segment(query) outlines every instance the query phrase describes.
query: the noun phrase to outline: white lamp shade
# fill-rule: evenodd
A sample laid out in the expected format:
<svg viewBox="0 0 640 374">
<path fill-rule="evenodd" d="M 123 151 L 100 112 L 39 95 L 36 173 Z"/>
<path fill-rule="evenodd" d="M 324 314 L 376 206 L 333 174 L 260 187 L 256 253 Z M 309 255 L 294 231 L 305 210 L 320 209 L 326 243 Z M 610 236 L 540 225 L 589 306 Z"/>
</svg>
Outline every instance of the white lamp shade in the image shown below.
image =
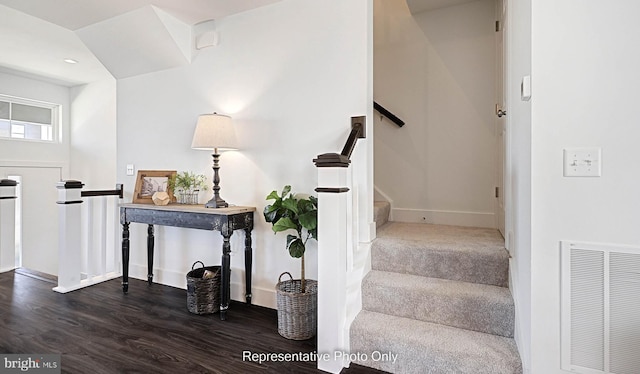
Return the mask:
<svg viewBox="0 0 640 374">
<path fill-rule="evenodd" d="M 234 129 L 232 123 L 231 117 L 214 113 L 215 114 L 205 114 L 199 116 L 193 138 L 192 145 L 193 149 L 211 150 L 215 149 L 224 150 L 232 150 L 237 149 L 237 142 Z"/>
</svg>

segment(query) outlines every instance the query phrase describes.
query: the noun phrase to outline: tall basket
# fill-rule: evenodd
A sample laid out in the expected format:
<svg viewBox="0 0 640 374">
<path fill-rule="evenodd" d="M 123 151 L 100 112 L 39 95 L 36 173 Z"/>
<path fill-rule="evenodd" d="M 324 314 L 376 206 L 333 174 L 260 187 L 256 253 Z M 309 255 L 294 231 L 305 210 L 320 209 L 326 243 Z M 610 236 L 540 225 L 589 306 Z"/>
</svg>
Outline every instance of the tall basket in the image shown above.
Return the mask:
<svg viewBox="0 0 640 374">
<path fill-rule="evenodd" d="M 288 339 L 297 340 L 306 340 L 315 336 L 317 331 L 317 281 L 313 280 L 306 280 L 305 285 L 305 293 L 302 292 L 301 280 L 294 280 L 289 272 L 285 272 L 280 275 L 276 286 L 277 298 L 278 332 L 282 336 Z M 289 276 L 290 280 L 281 281 L 281 277 L 286 274 Z"/>
<path fill-rule="evenodd" d="M 221 275 L 220 266 L 210 266 L 206 267 L 201 261 L 196 261 L 192 266 L 192 270 L 188 272 L 186 276 L 187 282 L 187 308 L 191 313 L 198 314 L 208 314 L 218 312 L 220 307 L 220 281 Z M 213 273 L 213 276 L 209 278 L 204 278 L 204 275 L 207 270 Z M 199 268 L 194 269 L 199 262 L 203 266 Z"/>
</svg>

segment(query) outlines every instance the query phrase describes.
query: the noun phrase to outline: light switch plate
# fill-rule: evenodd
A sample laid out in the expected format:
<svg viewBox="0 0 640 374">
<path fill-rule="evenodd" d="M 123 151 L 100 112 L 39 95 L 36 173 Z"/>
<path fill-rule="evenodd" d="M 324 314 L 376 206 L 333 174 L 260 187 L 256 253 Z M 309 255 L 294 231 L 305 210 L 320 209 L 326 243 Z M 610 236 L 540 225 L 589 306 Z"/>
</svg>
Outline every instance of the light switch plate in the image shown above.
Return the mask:
<svg viewBox="0 0 640 374">
<path fill-rule="evenodd" d="M 601 177 L 601 148 L 597 147 L 591 147 L 589 148 L 570 148 L 564 149 L 564 177 Z"/>
<path fill-rule="evenodd" d="M 132 164 L 127 164 L 126 167 L 126 175 L 129 176 L 133 176 L 134 174 L 134 165 Z"/>
</svg>

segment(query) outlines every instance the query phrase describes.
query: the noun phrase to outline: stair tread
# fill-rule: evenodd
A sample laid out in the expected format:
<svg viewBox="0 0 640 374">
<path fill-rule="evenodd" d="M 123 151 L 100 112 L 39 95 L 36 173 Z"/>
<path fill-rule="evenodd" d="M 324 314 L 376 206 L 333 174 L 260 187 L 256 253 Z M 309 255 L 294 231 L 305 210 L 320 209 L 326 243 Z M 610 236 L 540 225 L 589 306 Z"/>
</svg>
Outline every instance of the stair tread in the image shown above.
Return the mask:
<svg viewBox="0 0 640 374">
<path fill-rule="evenodd" d="M 362 282 L 363 298 L 363 309 L 452 326 L 510 337 L 513 337 L 514 319 L 514 303 L 509 289 L 504 287 L 434 278 L 376 270 L 371 270 Z"/>
<path fill-rule="evenodd" d="M 496 229 L 457 226 L 439 225 L 416 223 L 391 222 L 377 232 L 377 239 L 381 241 L 396 240 L 409 242 L 420 243 L 429 248 L 447 250 L 474 250 L 485 251 L 487 250 L 504 251 L 504 240 Z"/>
<path fill-rule="evenodd" d="M 433 373 L 482 374 L 516 374 L 523 373 L 518 352 L 514 339 L 406 318 L 363 310 L 357 316 L 351 327 L 351 353 L 367 354 L 367 360 L 358 360 L 354 363 L 394 373 Z M 373 352 L 390 352 L 398 355 L 396 362 L 373 359 Z"/>
<path fill-rule="evenodd" d="M 379 230 L 378 235 L 372 246 L 372 268 L 376 270 L 401 272 L 431 277 L 503 286 L 507 286 L 509 256 L 504 246 L 504 242 L 498 231 L 493 229 L 439 225 L 390 222 Z"/>
</svg>

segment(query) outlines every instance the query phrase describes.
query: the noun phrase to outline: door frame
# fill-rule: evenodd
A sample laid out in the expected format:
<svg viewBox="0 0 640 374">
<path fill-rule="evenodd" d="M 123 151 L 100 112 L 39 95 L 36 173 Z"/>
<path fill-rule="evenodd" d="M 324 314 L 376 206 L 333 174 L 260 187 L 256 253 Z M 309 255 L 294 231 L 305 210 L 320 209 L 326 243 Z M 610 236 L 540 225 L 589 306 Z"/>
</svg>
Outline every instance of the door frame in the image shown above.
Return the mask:
<svg viewBox="0 0 640 374">
<path fill-rule="evenodd" d="M 507 70 L 507 37 L 506 33 L 507 11 L 507 0 L 496 0 L 496 18 L 497 22 L 496 35 L 496 114 L 495 120 L 496 138 L 496 189 L 494 209 L 495 209 L 495 225 L 504 238 L 506 238 L 506 225 L 507 209 L 506 204 L 507 200 L 506 196 L 508 190 L 506 185 L 507 175 L 508 130 L 509 114 L 507 99 L 507 81 L 508 77 Z M 498 117 L 498 110 L 506 111 L 506 115 Z"/>
</svg>

